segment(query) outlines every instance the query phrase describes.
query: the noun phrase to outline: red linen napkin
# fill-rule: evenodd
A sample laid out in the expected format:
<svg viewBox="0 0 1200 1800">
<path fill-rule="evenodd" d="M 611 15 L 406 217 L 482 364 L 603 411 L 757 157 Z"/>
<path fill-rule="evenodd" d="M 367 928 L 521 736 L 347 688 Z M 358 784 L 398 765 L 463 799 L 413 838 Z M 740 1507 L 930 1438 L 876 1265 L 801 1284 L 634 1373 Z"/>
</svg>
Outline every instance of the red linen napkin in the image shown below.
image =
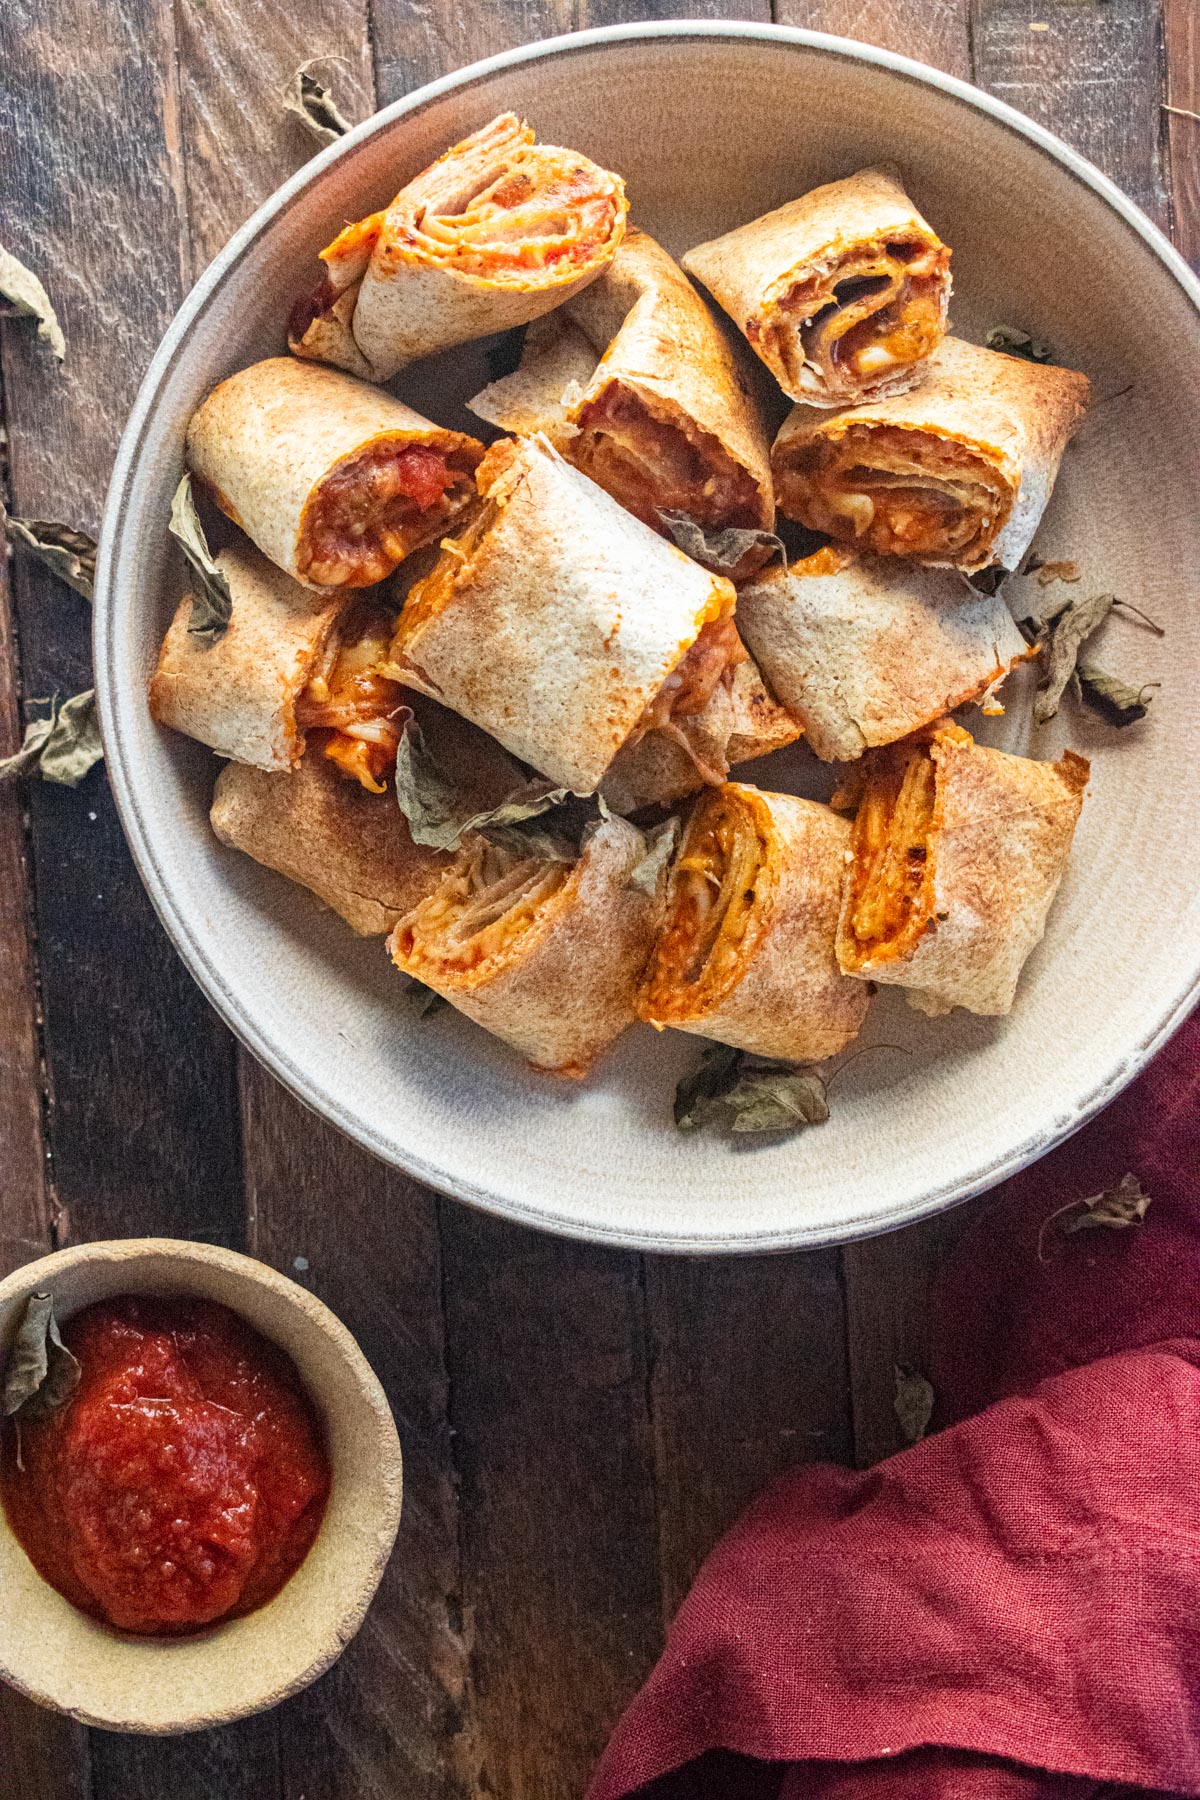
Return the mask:
<svg viewBox="0 0 1200 1800">
<path fill-rule="evenodd" d="M 589 1789 L 590 1800 L 921 1800 L 1109 1800 L 1137 1793 L 1200 1796 L 1200 1016 L 1184 1027 L 1141 1079 L 1079 1135 L 982 1203 L 933 1294 L 935 1417 L 946 1428 L 866 1473 L 815 1464 L 787 1473 L 754 1504 L 711 1554 L 672 1628 L 664 1656 L 618 1726 Z M 1142 1225 L 1062 1236 L 1060 1220 L 1038 1239 L 1055 1208 L 1115 1185 L 1129 1171 L 1153 1198 Z"/>
</svg>

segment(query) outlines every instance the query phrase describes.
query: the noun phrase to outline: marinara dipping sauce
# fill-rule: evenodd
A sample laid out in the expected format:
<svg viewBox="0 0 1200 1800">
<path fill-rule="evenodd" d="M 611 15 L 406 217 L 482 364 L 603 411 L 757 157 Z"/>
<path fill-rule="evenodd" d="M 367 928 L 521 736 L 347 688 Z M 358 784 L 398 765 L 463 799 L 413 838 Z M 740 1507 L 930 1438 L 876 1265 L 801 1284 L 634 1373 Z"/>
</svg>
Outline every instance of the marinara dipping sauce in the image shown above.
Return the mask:
<svg viewBox="0 0 1200 1800">
<path fill-rule="evenodd" d="M 62 1326 L 62 1339 L 82 1364 L 80 1385 L 65 1406 L 46 1419 L 8 1424 L 0 1441 L 0 1490 L 12 1530 L 42 1576 L 79 1608 L 121 1630 L 143 1634 L 181 1634 L 257 1609 L 276 1594 L 302 1563 L 319 1529 L 331 1483 L 319 1422 L 289 1358 L 225 1307 L 202 1300 L 127 1296 L 94 1304 Z"/>
</svg>

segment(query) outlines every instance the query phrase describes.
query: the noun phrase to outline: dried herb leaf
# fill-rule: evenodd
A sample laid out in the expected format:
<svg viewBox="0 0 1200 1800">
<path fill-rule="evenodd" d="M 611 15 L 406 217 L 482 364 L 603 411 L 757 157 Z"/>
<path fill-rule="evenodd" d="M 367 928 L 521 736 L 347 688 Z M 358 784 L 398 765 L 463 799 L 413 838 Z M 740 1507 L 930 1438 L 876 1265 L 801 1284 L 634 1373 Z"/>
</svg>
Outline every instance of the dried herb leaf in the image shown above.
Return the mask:
<svg viewBox="0 0 1200 1800">
<path fill-rule="evenodd" d="M 283 96 L 282 107 L 300 119 L 314 138 L 324 145 L 333 142 L 352 129 L 352 125 L 339 110 L 329 90 L 309 72 L 322 63 L 337 59 L 318 57 L 305 62 L 295 72 Z"/>
<path fill-rule="evenodd" d="M 188 634 L 206 637 L 211 643 L 224 634 L 232 614 L 232 596 L 228 580 L 213 559 L 195 503 L 190 474 L 184 473 L 172 501 L 169 529 L 180 545 L 199 585 L 193 599 Z"/>
<path fill-rule="evenodd" d="M 21 748 L 15 754 L 0 762 L 0 782 L 17 778 L 36 769 L 43 779 L 75 788 L 103 755 L 94 690 L 87 690 L 61 703 L 55 696 L 49 716 L 28 722 Z"/>
<path fill-rule="evenodd" d="M 3 514 L 3 527 L 10 541 L 22 544 L 51 569 L 54 574 L 90 601 L 93 597 L 97 545 L 94 537 L 56 522 L 37 519 L 22 519 Z"/>
<path fill-rule="evenodd" d="M 415 721 L 409 722 L 398 746 L 395 780 L 396 798 L 416 843 L 445 850 L 458 850 L 466 833 L 511 826 L 541 815 L 566 799 L 570 790 L 552 787 L 543 778 L 524 783 L 497 807 L 478 812 L 438 765 Z M 572 848 L 571 861 L 578 851 Z"/>
<path fill-rule="evenodd" d="M 1046 673 L 1034 704 L 1033 714 L 1036 724 L 1044 724 L 1056 715 L 1061 697 L 1074 673 L 1080 648 L 1106 619 L 1115 602 L 1115 595 L 1101 594 L 1068 602 L 1051 620 L 1047 653 Z"/>
<path fill-rule="evenodd" d="M 1144 1192 L 1139 1179 L 1131 1173 L 1126 1173 L 1116 1187 L 1074 1203 L 1086 1209 L 1081 1215 L 1069 1221 L 1064 1227 L 1064 1235 L 1095 1228 L 1125 1229 L 1141 1222 L 1151 1202 L 1151 1196 Z"/>
<path fill-rule="evenodd" d="M 936 1393 L 927 1378 L 910 1365 L 896 1364 L 894 1371 L 894 1410 L 907 1444 L 915 1444 L 925 1436 L 932 1415 Z"/>
<path fill-rule="evenodd" d="M 1056 582 L 1071 584 L 1078 582 L 1081 578 L 1081 571 L 1078 564 L 1071 560 L 1049 561 L 1045 562 L 1037 558 L 1027 566 L 1025 573 L 1036 572 L 1039 586 L 1046 587 Z"/>
<path fill-rule="evenodd" d="M 580 844 L 565 833 L 514 824 L 510 825 L 486 825 L 480 828 L 490 843 L 507 848 L 522 856 L 544 861 L 574 863 L 580 855 Z"/>
<path fill-rule="evenodd" d="M 0 247 L 0 298 L 20 313 L 37 318 L 37 335 L 45 339 L 59 363 L 65 359 L 66 347 L 65 338 L 50 300 L 40 279 L 9 252 Z"/>
<path fill-rule="evenodd" d="M 1145 718 L 1159 682 L 1150 682 L 1136 688 L 1116 677 L 1108 675 L 1094 665 L 1079 664 L 1076 669 L 1075 677 L 1080 697 L 1097 711 L 1111 724 L 1119 728 L 1127 727 Z"/>
<path fill-rule="evenodd" d="M 1000 324 L 991 328 L 986 335 L 986 346 L 1037 363 L 1046 363 L 1053 361 L 1053 353 L 1049 345 L 1032 337 L 1028 332 L 1016 327 Z"/>
<path fill-rule="evenodd" d="M 658 516 L 677 546 L 695 561 L 718 574 L 728 575 L 738 570 L 746 557 L 758 550 L 769 551 L 771 556 L 778 554 L 786 566 L 787 560 L 786 546 L 776 534 L 760 529 L 725 528 L 719 531 L 707 531 L 684 512 L 660 510 Z"/>
<path fill-rule="evenodd" d="M 81 1372 L 79 1361 L 63 1344 L 55 1318 L 52 1295 L 39 1292 L 30 1297 L 4 1368 L 3 1383 L 0 1389 L 0 1414 L 11 1416 L 20 1411 L 30 1420 L 45 1419 L 65 1404 L 79 1383 Z"/>
<path fill-rule="evenodd" d="M 802 1065 L 758 1059 L 720 1044 L 706 1048 L 699 1068 L 678 1083 L 674 1108 L 675 1121 L 680 1130 L 694 1130 L 709 1122 L 718 1121 L 737 1134 L 792 1130 L 824 1122 L 829 1116 L 825 1080 L 815 1070 Z"/>
<path fill-rule="evenodd" d="M 673 816 L 662 824 L 643 834 L 646 846 L 644 853 L 631 870 L 626 884 L 650 895 L 657 893 L 662 875 L 669 863 L 679 839 L 681 828 L 679 819 Z"/>
<path fill-rule="evenodd" d="M 742 1053 L 728 1046 L 714 1043 L 705 1047 L 699 1067 L 680 1081 L 677 1087 L 674 1105 L 674 1118 L 678 1129 L 686 1131 L 697 1129 L 704 1123 L 725 1092 L 736 1080 Z"/>
</svg>

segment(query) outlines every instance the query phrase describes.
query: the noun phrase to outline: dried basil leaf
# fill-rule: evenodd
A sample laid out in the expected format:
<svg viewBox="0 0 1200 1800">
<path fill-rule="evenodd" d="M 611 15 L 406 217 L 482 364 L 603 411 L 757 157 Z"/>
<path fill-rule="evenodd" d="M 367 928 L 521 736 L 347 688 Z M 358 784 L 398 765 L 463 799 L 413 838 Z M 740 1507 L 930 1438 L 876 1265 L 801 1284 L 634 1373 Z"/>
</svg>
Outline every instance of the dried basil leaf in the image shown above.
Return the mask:
<svg viewBox="0 0 1200 1800">
<path fill-rule="evenodd" d="M 43 778 L 57 784 L 76 787 L 103 755 L 103 750 L 94 690 L 87 690 L 61 703 L 55 696 L 48 717 L 28 722 L 21 748 L 12 756 L 0 762 L 0 783 L 36 770 Z"/>
<path fill-rule="evenodd" d="M 330 90 L 310 73 L 315 66 L 333 59 L 318 57 L 305 62 L 295 71 L 283 96 L 282 107 L 300 119 L 313 137 L 323 144 L 332 143 L 352 129 L 352 125 L 335 104 Z"/>
<path fill-rule="evenodd" d="M 1036 724 L 1044 724 L 1056 715 L 1061 697 L 1074 673 L 1080 648 L 1105 620 L 1115 603 L 1115 595 L 1101 594 L 1071 601 L 1056 613 L 1050 622 L 1050 631 L 1046 655 L 1046 672 L 1034 705 L 1033 714 Z"/>
<path fill-rule="evenodd" d="M 172 501 L 169 529 L 180 545 L 199 585 L 192 599 L 192 609 L 188 628 L 189 634 L 206 637 L 213 643 L 228 627 L 232 613 L 232 596 L 228 580 L 213 559 L 195 503 L 190 473 L 184 473 Z"/>
<path fill-rule="evenodd" d="M 19 1411 L 30 1420 L 45 1419 L 67 1402 L 78 1385 L 81 1373 L 79 1361 L 63 1344 L 55 1318 L 52 1295 L 39 1292 L 30 1297 L 4 1368 L 3 1383 L 0 1389 L 0 1414 L 11 1417 Z"/>
<path fill-rule="evenodd" d="M 1073 584 L 1081 579 L 1081 571 L 1078 564 L 1071 560 L 1050 561 L 1044 562 L 1036 558 L 1026 569 L 1025 573 L 1036 572 L 1039 586 L 1045 587 L 1057 582 Z"/>
<path fill-rule="evenodd" d="M 3 514 L 3 527 L 10 541 L 21 543 L 57 576 L 89 601 L 93 598 L 97 545 L 94 537 L 56 522 L 37 519 L 22 519 Z"/>
<path fill-rule="evenodd" d="M 936 1393 L 927 1378 L 910 1365 L 896 1364 L 894 1371 L 895 1385 L 893 1407 L 907 1444 L 915 1444 L 925 1436 L 932 1415 Z"/>
<path fill-rule="evenodd" d="M 1116 1187 L 1074 1203 L 1087 1209 L 1079 1216 L 1071 1220 L 1063 1227 L 1064 1235 L 1095 1228 L 1125 1229 L 1141 1222 L 1153 1198 L 1143 1191 L 1139 1178 L 1127 1172 Z"/>
<path fill-rule="evenodd" d="M 1127 727 L 1146 717 L 1154 692 L 1162 684 L 1152 681 L 1136 688 L 1116 677 L 1108 675 L 1093 665 L 1079 664 L 1076 669 L 1075 677 L 1080 697 L 1097 711 L 1111 724 L 1119 728 Z"/>
<path fill-rule="evenodd" d="M 699 1068 L 678 1083 L 674 1108 L 675 1123 L 682 1130 L 693 1130 L 716 1119 L 734 1133 L 743 1134 L 797 1129 L 826 1121 L 829 1117 L 826 1082 L 815 1070 L 802 1065 L 758 1059 L 720 1044 L 706 1048 Z"/>
<path fill-rule="evenodd" d="M 416 844 L 452 851 L 458 849 L 466 833 L 508 827 L 540 815 L 568 798 L 568 789 L 554 788 L 542 778 L 521 784 L 501 805 L 482 812 L 477 810 L 440 768 L 415 721 L 408 724 L 398 747 L 395 778 L 396 799 Z M 572 848 L 571 861 L 578 852 Z"/>
<path fill-rule="evenodd" d="M 674 1118 L 678 1129 L 686 1131 L 697 1129 L 704 1123 L 729 1087 L 735 1082 L 743 1053 L 728 1046 L 714 1043 L 705 1047 L 699 1067 L 680 1081 L 677 1087 L 674 1105 Z"/>
<path fill-rule="evenodd" d="M 543 861 L 574 863 L 580 855 L 580 844 L 565 833 L 513 825 L 486 825 L 480 828 L 490 843 L 510 849 L 519 855 Z"/>
<path fill-rule="evenodd" d="M 669 863 L 679 839 L 681 828 L 679 819 L 673 816 L 662 824 L 643 834 L 646 846 L 644 852 L 630 872 L 626 884 L 652 896 L 657 893 L 662 875 Z"/>
<path fill-rule="evenodd" d="M 40 279 L 8 251 L 0 247 L 0 298 L 21 313 L 37 318 L 37 335 L 45 339 L 59 363 L 65 359 L 66 349 L 65 338 L 51 302 Z"/>
<path fill-rule="evenodd" d="M 1053 361 L 1053 353 L 1049 345 L 1032 337 L 1028 332 L 1011 326 L 1000 324 L 991 328 L 986 335 L 986 346 L 1037 363 L 1046 363 Z"/>
<path fill-rule="evenodd" d="M 675 543 L 686 555 L 716 573 L 727 576 L 738 569 L 747 556 L 758 550 L 768 550 L 772 556 L 778 554 L 786 566 L 787 551 L 782 539 L 775 534 L 761 529 L 728 528 L 709 532 L 684 512 L 660 510 L 657 515 Z"/>
</svg>

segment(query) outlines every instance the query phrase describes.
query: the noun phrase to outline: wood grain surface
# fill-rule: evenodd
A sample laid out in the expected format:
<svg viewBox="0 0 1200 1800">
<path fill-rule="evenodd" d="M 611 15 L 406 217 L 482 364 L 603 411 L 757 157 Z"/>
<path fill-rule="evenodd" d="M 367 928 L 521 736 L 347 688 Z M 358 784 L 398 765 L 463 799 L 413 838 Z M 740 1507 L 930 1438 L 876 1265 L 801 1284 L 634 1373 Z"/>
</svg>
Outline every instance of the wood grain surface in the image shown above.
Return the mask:
<svg viewBox="0 0 1200 1800">
<path fill-rule="evenodd" d="M 0 1694 L 0 1797 L 10 1800 L 557 1800 L 580 1795 L 603 1737 L 659 1650 L 665 1628 L 713 1540 L 771 1475 L 805 1458 L 872 1462 L 901 1444 L 893 1403 L 895 1364 L 922 1362 L 931 1278 L 967 1211 L 836 1253 L 695 1262 L 595 1250 L 535 1235 L 467 1211 L 372 1161 L 301 1107 L 233 1045 L 172 952 L 143 898 L 99 770 L 77 792 L 34 785 L 0 790 L 0 1269 L 72 1240 L 161 1232 L 245 1246 L 328 1301 L 355 1334 L 389 1390 L 405 1450 L 405 1512 L 397 1550 L 363 1631 L 325 1679 L 271 1716 L 167 1742 L 91 1732 Z M 1200 260 L 1200 123 L 1162 107 L 1200 110 L 1193 0 L 786 0 L 640 4 L 633 0 L 316 0 L 305 8 L 252 0 L 9 0 L 0 106 L 5 245 L 44 274 L 70 340 L 61 371 L 20 320 L 0 326 L 10 510 L 95 528 L 118 435 L 147 360 L 189 283 L 250 213 L 315 147 L 278 101 L 296 65 L 314 57 L 352 119 L 450 69 L 518 43 L 595 24 L 681 16 L 767 19 L 862 38 L 974 80 L 1057 131 L 1094 159 Z M 0 754 L 15 746 L 29 700 L 90 685 L 87 604 L 19 556 L 0 585 Z"/>
</svg>

